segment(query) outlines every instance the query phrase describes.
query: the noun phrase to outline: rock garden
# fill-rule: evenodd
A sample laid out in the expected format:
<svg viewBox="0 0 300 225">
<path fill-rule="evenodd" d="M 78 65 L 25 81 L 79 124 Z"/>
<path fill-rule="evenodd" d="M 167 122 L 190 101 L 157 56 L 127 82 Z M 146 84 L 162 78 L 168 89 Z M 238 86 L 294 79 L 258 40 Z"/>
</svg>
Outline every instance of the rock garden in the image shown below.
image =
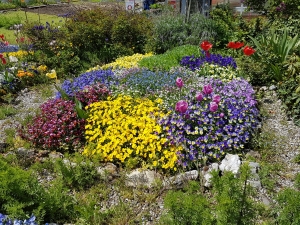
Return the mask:
<svg viewBox="0 0 300 225">
<path fill-rule="evenodd" d="M 178 13 L 171 7 L 162 4 L 160 13 L 125 11 L 124 3 L 81 3 L 44 7 L 39 10 L 26 8 L 22 10 L 2 12 L 0 18 L 0 224 L 53 224 L 95 225 L 104 224 L 174 224 L 217 225 L 268 224 L 273 225 L 300 224 L 299 206 L 300 194 L 300 64 L 299 12 L 300 0 L 275 1 L 271 4 L 257 4 L 256 0 L 244 0 L 247 7 L 262 14 L 253 18 L 246 18 L 235 14 L 227 4 L 220 4 L 211 9 L 209 18 L 195 12 L 188 16 Z"/>
</svg>

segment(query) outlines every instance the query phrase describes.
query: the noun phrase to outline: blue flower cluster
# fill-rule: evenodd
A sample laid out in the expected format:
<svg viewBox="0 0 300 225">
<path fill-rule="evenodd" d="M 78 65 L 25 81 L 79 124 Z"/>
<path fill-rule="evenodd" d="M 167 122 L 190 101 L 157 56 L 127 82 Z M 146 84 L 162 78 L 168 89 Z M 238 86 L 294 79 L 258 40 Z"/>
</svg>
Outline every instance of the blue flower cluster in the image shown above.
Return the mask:
<svg viewBox="0 0 300 225">
<path fill-rule="evenodd" d="M 244 148 L 244 144 L 248 142 L 252 132 L 258 126 L 258 116 L 259 112 L 256 106 L 256 102 L 254 98 L 254 91 L 251 86 L 246 80 L 240 79 L 225 83 L 220 80 L 212 79 L 206 79 L 205 84 L 211 86 L 211 92 L 207 92 L 204 85 L 203 90 L 191 90 L 189 94 L 184 98 L 188 105 L 187 110 L 183 113 L 174 112 L 159 121 L 163 128 L 171 144 L 180 145 L 184 145 L 184 150 L 178 154 L 179 162 L 183 167 L 190 166 L 202 161 L 218 159 L 228 151 L 237 151 Z"/>
<path fill-rule="evenodd" d="M 167 72 L 154 72 L 147 70 L 144 69 L 135 73 L 128 74 L 124 79 L 125 86 L 139 90 L 141 93 L 146 94 L 154 92 L 170 87 L 174 87 L 175 81 L 176 83 L 176 78 L 181 77 L 183 78 L 188 76 L 188 73 L 183 73 L 179 71 Z"/>
<path fill-rule="evenodd" d="M 87 72 L 74 79 L 73 81 L 69 80 L 65 80 L 62 85 L 61 87 L 64 92 L 70 97 L 74 97 L 76 92 L 82 90 L 87 86 L 91 85 L 97 82 L 103 83 L 106 87 L 110 87 L 118 84 L 118 79 L 111 70 L 94 70 L 96 71 Z M 57 98 L 62 98 L 61 93 L 57 92 L 56 97 Z"/>
<path fill-rule="evenodd" d="M 12 220 L 6 215 L 4 215 L 0 213 L 0 225 L 37 225 L 37 223 L 35 221 L 36 217 L 32 215 L 30 218 L 23 221 L 24 220 L 17 220 L 19 219 Z"/>
<path fill-rule="evenodd" d="M 215 64 L 221 66 L 227 67 L 230 66 L 234 68 L 237 68 L 236 62 L 235 62 L 234 58 L 230 56 L 226 56 L 224 57 L 219 54 L 210 54 L 209 55 L 201 56 L 203 57 L 187 56 L 183 57 L 181 61 L 180 60 L 180 65 L 185 66 L 189 68 L 193 71 L 200 68 L 204 63 L 208 63 Z"/>
<path fill-rule="evenodd" d="M 19 49 L 20 48 L 16 45 L 9 45 L 5 46 L 1 41 L 0 43 L 0 53 L 9 52 L 17 52 Z"/>
</svg>

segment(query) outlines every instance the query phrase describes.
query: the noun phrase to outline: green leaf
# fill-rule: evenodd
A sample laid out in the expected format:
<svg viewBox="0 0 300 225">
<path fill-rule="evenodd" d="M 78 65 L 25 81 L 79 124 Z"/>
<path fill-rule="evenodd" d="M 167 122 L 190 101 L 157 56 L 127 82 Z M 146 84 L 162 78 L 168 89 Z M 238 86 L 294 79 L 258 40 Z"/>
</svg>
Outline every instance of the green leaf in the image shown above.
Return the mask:
<svg viewBox="0 0 300 225">
<path fill-rule="evenodd" d="M 88 113 L 84 110 L 81 102 L 76 98 L 75 99 L 75 109 L 79 118 L 83 119 L 87 119 L 88 117 Z"/>
<path fill-rule="evenodd" d="M 54 85 L 57 90 L 58 92 L 59 90 L 59 94 L 60 93 L 63 100 L 70 100 L 70 99 L 66 92 L 60 87 L 55 84 Z"/>
</svg>

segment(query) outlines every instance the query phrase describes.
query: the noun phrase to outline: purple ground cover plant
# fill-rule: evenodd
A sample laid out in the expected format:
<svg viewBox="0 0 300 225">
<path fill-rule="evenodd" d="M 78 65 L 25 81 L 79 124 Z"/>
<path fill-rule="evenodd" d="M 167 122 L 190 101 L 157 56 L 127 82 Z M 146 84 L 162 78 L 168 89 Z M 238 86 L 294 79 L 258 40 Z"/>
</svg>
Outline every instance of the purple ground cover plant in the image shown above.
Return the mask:
<svg viewBox="0 0 300 225">
<path fill-rule="evenodd" d="M 79 91 L 75 94 L 76 97 L 84 106 L 92 104 L 92 103 L 107 99 L 107 97 L 111 95 L 111 93 L 107 87 L 103 84 L 99 82 L 96 82 L 96 83 L 89 86 L 86 86 L 83 90 Z"/>
<path fill-rule="evenodd" d="M 189 68 L 193 71 L 201 68 L 201 66 L 205 63 L 209 63 L 217 65 L 226 67 L 230 66 L 234 68 L 238 68 L 237 67 L 236 63 L 233 57 L 229 56 L 223 56 L 219 54 L 208 54 L 210 55 L 203 54 L 205 55 L 200 57 L 190 56 L 186 56 L 181 59 L 180 64 L 182 66 L 184 66 Z"/>
<path fill-rule="evenodd" d="M 76 149 L 80 147 L 84 141 L 84 128 L 85 122 L 83 119 L 79 119 L 75 110 L 75 104 L 71 101 L 60 99 L 51 99 L 43 104 L 40 108 L 41 108 L 41 113 L 35 117 L 31 123 L 24 127 L 19 130 L 19 134 L 22 138 L 31 142 L 37 147 L 56 150 L 60 149 L 65 150 L 69 150 Z"/>
<path fill-rule="evenodd" d="M 214 79 L 205 79 L 202 88 L 198 90 L 192 89 L 187 96 L 183 97 L 179 102 L 186 102 L 187 110 L 178 110 L 178 106 L 173 108 L 173 113 L 159 121 L 163 128 L 171 144 L 178 144 L 184 146 L 184 150 L 178 153 L 179 164 L 184 167 L 192 167 L 197 163 L 209 160 L 219 160 L 227 152 L 243 150 L 245 144 L 249 141 L 251 134 L 258 124 L 258 116 L 259 112 L 256 106 L 256 102 L 254 98 L 254 91 L 251 86 L 246 80 L 240 79 L 225 83 L 220 80 Z"/>
<path fill-rule="evenodd" d="M 73 80 L 65 80 L 62 85 L 61 88 L 70 98 L 75 97 L 75 93 L 82 90 L 87 86 L 89 86 L 97 82 L 99 82 L 103 84 L 107 87 L 109 88 L 114 85 L 118 85 L 118 79 L 111 70 L 97 70 L 95 71 L 87 72 L 81 75 Z M 58 98 L 62 98 L 61 93 L 57 92 L 56 97 Z"/>
</svg>

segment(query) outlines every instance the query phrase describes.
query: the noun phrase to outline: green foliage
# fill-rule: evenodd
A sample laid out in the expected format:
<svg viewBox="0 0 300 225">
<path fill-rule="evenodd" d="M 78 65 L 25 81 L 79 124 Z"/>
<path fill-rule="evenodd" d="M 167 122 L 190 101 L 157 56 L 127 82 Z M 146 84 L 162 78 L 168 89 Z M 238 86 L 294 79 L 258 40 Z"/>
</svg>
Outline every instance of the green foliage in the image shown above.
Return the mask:
<svg viewBox="0 0 300 225">
<path fill-rule="evenodd" d="M 127 55 L 131 55 L 135 53 L 144 53 L 144 44 L 145 44 L 151 29 L 151 22 L 145 15 L 134 13 L 125 12 L 122 8 L 115 7 L 117 8 L 97 8 L 93 10 L 86 10 L 74 15 L 66 24 L 66 30 L 68 34 L 69 41 L 74 47 L 75 54 L 83 61 L 88 61 L 84 56 L 86 51 L 99 61 L 96 63 L 101 64 L 108 63 L 121 56 Z M 83 37 L 87 37 L 87 39 L 83 39 Z"/>
<path fill-rule="evenodd" d="M 300 215 L 299 213 L 300 207 L 299 203 L 300 199 L 300 191 L 289 188 L 286 188 L 286 189 L 280 192 L 277 197 L 278 204 L 276 210 L 278 213 L 278 217 L 276 220 L 277 224 L 284 225 L 298 225 L 300 222 Z"/>
<path fill-rule="evenodd" d="M 20 24 L 21 23 L 21 19 L 19 17 L 9 18 L 3 15 L 0 15 L 0 28 L 3 27 L 6 29 L 8 29 L 14 25 L 16 24 Z M 4 5 L 11 5 L 9 4 L 1 4 L 0 2 L 0 8 L 1 10 L 1 6 Z"/>
<path fill-rule="evenodd" d="M 39 184 L 37 179 L 33 176 L 31 172 L 23 170 L 17 167 L 12 167 L 1 158 L 0 159 L 0 211 L 9 215 L 13 217 L 19 217 L 23 218 L 27 215 L 30 215 L 34 210 L 38 208 L 43 192 L 43 190 Z"/>
<path fill-rule="evenodd" d="M 279 82 L 278 94 L 281 99 L 283 103 L 283 106 L 287 113 L 293 120 L 296 125 L 300 126 L 300 93 L 296 91 L 299 88 L 300 84 L 300 78 L 299 74 L 296 78 L 292 77 L 280 83 Z"/>
<path fill-rule="evenodd" d="M 15 9 L 17 6 L 11 3 L 0 3 L 0 10 Z"/>
<path fill-rule="evenodd" d="M 185 22 L 185 16 L 181 14 L 176 14 L 166 13 L 159 16 L 155 17 L 153 22 L 154 26 L 153 31 L 152 38 L 149 39 L 147 45 L 147 51 L 153 51 L 158 54 L 164 53 L 164 52 L 177 46 L 183 45 L 188 37 L 187 26 Z"/>
<path fill-rule="evenodd" d="M 177 47 L 176 47 L 164 53 L 165 54 L 156 55 L 145 58 L 138 62 L 139 67 L 145 67 L 152 71 L 156 70 L 169 71 L 172 67 L 179 66 L 180 60 L 185 56 L 189 55 L 193 55 L 198 56 L 199 54 L 199 47 L 196 45 L 185 45 Z"/>
<path fill-rule="evenodd" d="M 254 196 L 253 188 L 248 184 L 248 180 L 251 178 L 251 174 L 250 167 L 246 164 L 242 164 L 240 171 L 240 179 L 235 178 L 234 174 L 230 172 L 226 172 L 220 177 L 216 170 L 213 174 L 212 182 L 213 186 L 213 191 L 216 200 L 216 204 L 215 208 L 216 212 L 217 224 L 223 225 L 224 224 L 240 225 L 245 224 L 255 224 L 256 215 L 257 215 L 259 207 L 250 196 Z"/>
<path fill-rule="evenodd" d="M 263 85 L 273 81 L 281 82 L 284 78 L 284 64 L 298 42 L 298 34 L 293 38 L 289 37 L 286 28 L 282 34 L 277 33 L 273 30 L 271 30 L 268 36 L 266 35 L 261 36 L 260 39 L 256 38 L 250 37 L 255 44 L 256 52 L 251 58 L 247 60 L 247 63 L 243 61 L 243 69 L 246 71 L 251 71 L 250 74 L 251 83 L 256 84 Z M 253 71 L 257 71 L 256 73 Z"/>
<path fill-rule="evenodd" d="M 78 154 L 74 155 L 76 156 L 68 160 L 62 160 L 60 159 L 56 161 L 54 165 L 56 174 L 58 176 L 61 178 L 65 186 L 71 189 L 81 190 L 84 189 L 88 188 L 95 184 L 99 177 L 96 170 L 95 165 L 94 163 L 87 158 Z"/>
<path fill-rule="evenodd" d="M 248 183 L 248 182 L 251 177 L 251 172 L 249 167 L 246 163 L 241 166 L 240 177 L 238 178 L 230 172 L 225 172 L 220 178 L 219 171 L 212 171 L 213 178 L 211 179 L 212 185 L 212 195 L 210 196 L 203 195 L 200 191 L 200 186 L 195 182 L 191 182 L 189 188 L 185 191 L 172 191 L 168 193 L 165 199 L 165 205 L 168 211 L 168 213 L 162 217 L 161 224 L 200 224 L 211 225 L 216 224 L 220 225 L 229 224 L 235 225 L 250 224 L 256 224 L 257 215 L 261 213 L 262 207 L 253 200 L 255 193 L 253 189 Z"/>
<path fill-rule="evenodd" d="M 214 219 L 210 209 L 210 203 L 200 191 L 200 187 L 199 182 L 190 182 L 189 186 L 183 191 L 172 191 L 168 192 L 165 198 L 165 206 L 168 210 L 168 213 L 162 217 L 160 222 L 161 224 L 176 225 L 204 225 L 213 224 Z"/>
<path fill-rule="evenodd" d="M 17 112 L 17 111 L 13 106 L 9 105 L 4 105 L 0 106 L 0 120 L 2 120 L 9 116 L 15 115 Z"/>
</svg>

